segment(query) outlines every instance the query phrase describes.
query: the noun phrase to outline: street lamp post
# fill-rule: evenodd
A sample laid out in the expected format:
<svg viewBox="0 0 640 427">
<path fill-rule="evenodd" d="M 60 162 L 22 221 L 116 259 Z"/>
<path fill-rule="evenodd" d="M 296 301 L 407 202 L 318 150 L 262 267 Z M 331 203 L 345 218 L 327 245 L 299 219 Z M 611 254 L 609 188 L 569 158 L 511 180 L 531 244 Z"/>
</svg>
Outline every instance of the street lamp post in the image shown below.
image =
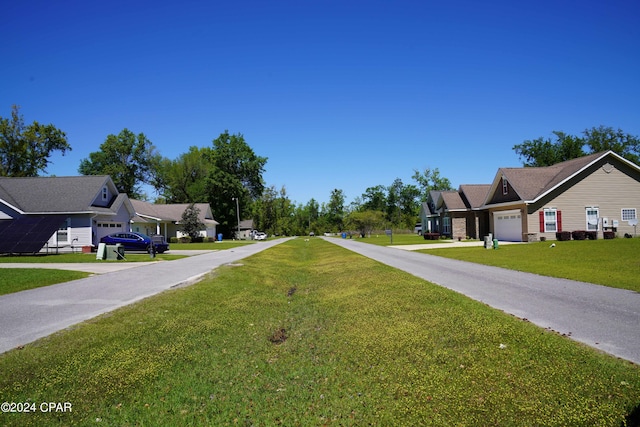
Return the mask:
<svg viewBox="0 0 640 427">
<path fill-rule="evenodd" d="M 236 196 L 231 199 L 236 201 L 237 225 L 237 232 L 236 236 L 239 241 L 240 237 L 240 225 L 239 206 L 239 200 Z"/>
</svg>

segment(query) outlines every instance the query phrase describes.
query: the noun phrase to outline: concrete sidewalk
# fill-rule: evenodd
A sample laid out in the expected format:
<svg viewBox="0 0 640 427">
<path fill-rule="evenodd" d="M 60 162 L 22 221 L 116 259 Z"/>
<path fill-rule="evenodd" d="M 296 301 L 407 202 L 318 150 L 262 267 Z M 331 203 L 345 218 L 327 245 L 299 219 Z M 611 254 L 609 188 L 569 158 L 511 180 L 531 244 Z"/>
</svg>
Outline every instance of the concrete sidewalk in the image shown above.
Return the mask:
<svg viewBox="0 0 640 427">
<path fill-rule="evenodd" d="M 97 275 L 83 279 L 0 296 L 0 353 L 31 342 L 78 323 L 143 299 L 174 287 L 195 282 L 219 266 L 235 262 L 286 241 L 287 239 L 277 239 L 193 256 L 178 260 L 147 263 L 114 263 L 128 268 Z"/>
<path fill-rule="evenodd" d="M 0 269 L 4 268 L 49 269 L 79 271 L 97 274 L 104 274 L 117 271 L 140 267 L 160 262 L 169 262 L 165 261 L 156 260 L 147 262 L 126 262 L 104 261 L 81 263 L 0 263 Z M 168 254 L 175 255 L 193 256 L 213 252 L 208 250 L 176 250 L 168 252 Z"/>
<path fill-rule="evenodd" d="M 411 251 L 420 250 L 437 249 L 450 248 L 473 247 L 483 248 L 485 242 L 477 241 L 469 241 L 465 242 L 451 241 L 446 241 L 444 242 L 438 242 L 421 244 L 399 245 L 390 245 L 386 247 Z M 523 242 L 514 242 L 500 241 L 498 246 L 506 245 L 519 244 L 523 244 Z"/>
</svg>

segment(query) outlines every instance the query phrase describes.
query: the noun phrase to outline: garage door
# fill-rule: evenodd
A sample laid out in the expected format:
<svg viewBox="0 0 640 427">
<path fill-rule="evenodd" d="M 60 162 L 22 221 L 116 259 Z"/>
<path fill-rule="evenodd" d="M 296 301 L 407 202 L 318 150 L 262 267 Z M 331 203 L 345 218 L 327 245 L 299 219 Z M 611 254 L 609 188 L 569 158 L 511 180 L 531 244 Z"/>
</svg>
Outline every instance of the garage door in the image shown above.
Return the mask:
<svg viewBox="0 0 640 427">
<path fill-rule="evenodd" d="M 512 211 L 494 212 L 494 235 L 498 240 L 507 241 L 522 241 L 522 229 L 521 212 L 518 210 Z"/>
<path fill-rule="evenodd" d="M 112 233 L 126 231 L 128 231 L 124 229 L 124 223 L 103 222 L 105 223 L 99 222 L 98 221 L 96 231 L 96 242 L 99 242 L 100 239 L 105 236 Z"/>
</svg>

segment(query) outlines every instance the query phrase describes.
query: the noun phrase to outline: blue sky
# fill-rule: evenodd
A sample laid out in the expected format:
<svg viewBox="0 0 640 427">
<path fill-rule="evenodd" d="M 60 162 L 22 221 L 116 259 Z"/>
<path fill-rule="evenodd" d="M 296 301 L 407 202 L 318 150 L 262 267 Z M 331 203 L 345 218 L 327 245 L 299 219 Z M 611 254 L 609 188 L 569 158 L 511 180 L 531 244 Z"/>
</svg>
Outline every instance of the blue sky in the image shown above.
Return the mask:
<svg viewBox="0 0 640 427">
<path fill-rule="evenodd" d="M 268 157 L 264 178 L 268 186 L 285 187 L 291 200 L 305 204 L 312 198 L 325 203 L 334 188 L 343 190 L 348 202 L 373 185 L 390 185 L 397 177 L 410 184 L 415 169 L 435 168 L 454 185 L 491 182 L 499 167 L 522 165 L 512 147 L 529 139 L 550 136 L 555 129 L 576 135 L 593 126 L 606 125 L 640 136 L 640 3 L 634 0 L 586 1 L 354 1 L 340 0 L 252 1 L 26 1 L 5 2 L 0 20 L 0 116 L 9 117 L 12 104 L 20 105 L 26 122 L 51 123 L 66 132 L 73 151 L 52 158 L 49 175 L 76 175 L 80 160 L 97 150 L 108 134 L 116 134 L 125 128 L 145 134 L 165 157 L 174 159 L 192 146 L 208 146 L 221 132 L 241 133 L 257 155 Z"/>
</svg>

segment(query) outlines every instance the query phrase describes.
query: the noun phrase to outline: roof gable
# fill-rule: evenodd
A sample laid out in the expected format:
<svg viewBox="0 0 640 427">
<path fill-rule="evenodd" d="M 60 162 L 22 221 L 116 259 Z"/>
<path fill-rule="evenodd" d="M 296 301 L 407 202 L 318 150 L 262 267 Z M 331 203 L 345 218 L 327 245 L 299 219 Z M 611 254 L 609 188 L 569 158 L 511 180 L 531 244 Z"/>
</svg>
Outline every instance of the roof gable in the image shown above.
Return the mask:
<svg viewBox="0 0 640 427">
<path fill-rule="evenodd" d="M 459 192 L 461 196 L 463 201 L 468 208 L 473 209 L 479 209 L 483 205 L 489 191 L 491 187 L 491 184 L 467 184 L 459 186 Z"/>
<path fill-rule="evenodd" d="M 582 172 L 595 163 L 607 158 L 617 162 L 623 162 L 640 171 L 639 166 L 632 163 L 611 151 L 607 151 L 584 156 L 550 166 L 542 167 L 500 168 L 494 179 L 485 201 L 486 205 L 503 202 L 516 201 L 528 203 L 534 202 L 575 176 Z M 503 179 L 507 181 L 509 194 L 502 196 L 502 187 Z"/>
<path fill-rule="evenodd" d="M 457 211 L 466 210 L 467 208 L 461 197 L 458 191 L 453 190 L 451 191 L 441 191 L 438 201 L 436 205 L 438 209 L 444 209 L 450 211 Z"/>
<path fill-rule="evenodd" d="M 97 207 L 92 204 L 99 197 L 104 186 L 108 186 L 114 194 L 118 193 L 109 176 L 100 175 L 100 176 L 48 177 L 34 177 L 14 178 L 4 177 L 0 178 L 0 200 L 4 201 L 23 213 L 70 213 L 95 212 Z M 112 197 L 103 207 L 108 209 L 112 202 L 117 199 Z"/>
</svg>

